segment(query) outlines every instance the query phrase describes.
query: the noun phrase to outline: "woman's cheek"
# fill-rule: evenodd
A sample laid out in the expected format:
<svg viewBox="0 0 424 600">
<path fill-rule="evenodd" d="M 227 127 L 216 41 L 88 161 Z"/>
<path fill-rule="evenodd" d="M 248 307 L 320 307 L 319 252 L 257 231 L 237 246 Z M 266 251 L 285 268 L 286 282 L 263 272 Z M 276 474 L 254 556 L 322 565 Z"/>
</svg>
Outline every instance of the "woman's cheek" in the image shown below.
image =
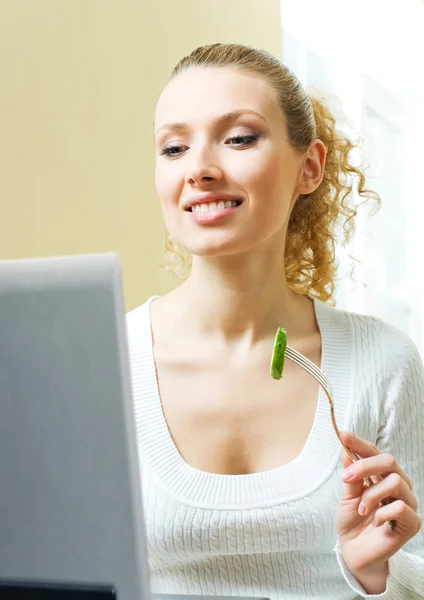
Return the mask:
<svg viewBox="0 0 424 600">
<path fill-rule="evenodd" d="M 169 172 L 165 172 L 158 170 L 155 177 L 156 187 L 157 194 L 160 200 L 161 205 L 165 208 L 171 204 L 178 202 L 178 198 L 175 200 L 179 188 L 178 183 L 175 177 L 169 174 Z"/>
</svg>

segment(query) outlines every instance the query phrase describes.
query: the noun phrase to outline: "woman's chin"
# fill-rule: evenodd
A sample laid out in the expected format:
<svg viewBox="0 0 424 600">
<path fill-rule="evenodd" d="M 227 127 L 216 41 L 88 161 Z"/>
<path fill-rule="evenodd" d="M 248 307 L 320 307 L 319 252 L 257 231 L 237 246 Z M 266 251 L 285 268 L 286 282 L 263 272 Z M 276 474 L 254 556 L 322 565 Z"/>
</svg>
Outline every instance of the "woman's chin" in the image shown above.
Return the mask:
<svg viewBox="0 0 424 600">
<path fill-rule="evenodd" d="M 193 259 L 222 259 L 228 257 L 244 254 L 242 253 L 248 250 L 244 247 L 240 247 L 240 245 L 230 244 L 225 245 L 201 247 L 194 248 L 189 251 L 193 255 Z"/>
<path fill-rule="evenodd" d="M 240 242 L 240 240 L 228 239 L 228 236 L 208 236 L 203 235 L 200 239 L 195 240 L 192 236 L 190 240 L 181 239 L 180 245 L 188 251 L 193 257 L 206 258 L 212 258 L 235 254 L 246 249 L 246 245 Z M 214 237 L 216 239 L 210 239 Z"/>
</svg>

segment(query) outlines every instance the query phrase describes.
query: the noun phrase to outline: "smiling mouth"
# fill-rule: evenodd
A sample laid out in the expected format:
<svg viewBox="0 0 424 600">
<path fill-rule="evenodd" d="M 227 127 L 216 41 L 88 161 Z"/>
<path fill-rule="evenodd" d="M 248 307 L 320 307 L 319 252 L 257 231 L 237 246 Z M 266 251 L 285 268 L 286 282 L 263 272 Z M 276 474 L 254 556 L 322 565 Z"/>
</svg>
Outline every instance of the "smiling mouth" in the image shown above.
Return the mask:
<svg viewBox="0 0 424 600">
<path fill-rule="evenodd" d="M 193 205 L 186 210 L 189 212 L 215 212 L 218 210 L 223 210 L 227 208 L 233 208 L 241 205 L 242 201 L 238 200 L 233 201 L 217 201 L 219 202 L 214 201 L 205 203 L 200 203 Z"/>
</svg>

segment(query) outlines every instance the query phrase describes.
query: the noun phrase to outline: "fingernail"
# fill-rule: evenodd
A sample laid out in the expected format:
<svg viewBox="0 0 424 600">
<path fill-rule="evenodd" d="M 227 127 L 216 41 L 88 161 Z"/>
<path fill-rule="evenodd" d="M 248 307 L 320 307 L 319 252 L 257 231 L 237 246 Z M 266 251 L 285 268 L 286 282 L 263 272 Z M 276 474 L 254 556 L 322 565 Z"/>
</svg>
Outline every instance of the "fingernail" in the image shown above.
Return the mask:
<svg viewBox="0 0 424 600">
<path fill-rule="evenodd" d="M 341 435 L 347 439 L 349 439 L 351 440 L 355 438 L 354 434 L 350 432 L 343 431 L 342 433 L 341 431 Z"/>
<path fill-rule="evenodd" d="M 366 506 L 364 502 L 362 500 L 358 508 L 358 514 L 362 516 L 364 516 L 366 513 Z"/>
<path fill-rule="evenodd" d="M 342 476 L 343 480 L 347 481 L 353 479 L 355 476 L 355 470 L 352 468 L 350 467 L 343 471 Z"/>
</svg>

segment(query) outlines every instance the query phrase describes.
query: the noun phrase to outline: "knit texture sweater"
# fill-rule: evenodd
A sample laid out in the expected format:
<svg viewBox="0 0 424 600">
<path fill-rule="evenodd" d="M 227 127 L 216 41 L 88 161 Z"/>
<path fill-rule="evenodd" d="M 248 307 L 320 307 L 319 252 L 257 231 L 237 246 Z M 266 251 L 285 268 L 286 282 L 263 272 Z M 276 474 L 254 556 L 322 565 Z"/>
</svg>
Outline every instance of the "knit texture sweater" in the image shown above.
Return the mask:
<svg viewBox="0 0 424 600">
<path fill-rule="evenodd" d="M 272 600 L 351 600 L 370 597 L 388 600 L 424 600 L 424 528 L 389 559 L 389 573 L 383 594 L 368 595 L 344 563 L 337 542 L 334 515 L 342 490 L 342 448 L 332 427 L 328 399 L 320 389 L 313 427 L 300 454 L 288 464 L 263 472 L 235 475 L 208 473 L 192 467 L 182 458 L 170 434 L 162 408 L 156 374 L 150 317 L 150 303 L 158 296 L 154 296 L 127 314 L 127 328 L 143 500 L 152 591 L 156 593 L 173 593 L 267 597 Z M 380 319 L 341 310 L 314 299 L 316 316 L 322 339 L 322 369 L 332 385 L 336 421 L 340 430 L 350 431 L 375 444 L 380 451 L 391 453 L 413 483 L 413 491 L 419 502 L 419 516 L 424 519 L 424 368 L 416 347 L 406 335 Z"/>
</svg>

